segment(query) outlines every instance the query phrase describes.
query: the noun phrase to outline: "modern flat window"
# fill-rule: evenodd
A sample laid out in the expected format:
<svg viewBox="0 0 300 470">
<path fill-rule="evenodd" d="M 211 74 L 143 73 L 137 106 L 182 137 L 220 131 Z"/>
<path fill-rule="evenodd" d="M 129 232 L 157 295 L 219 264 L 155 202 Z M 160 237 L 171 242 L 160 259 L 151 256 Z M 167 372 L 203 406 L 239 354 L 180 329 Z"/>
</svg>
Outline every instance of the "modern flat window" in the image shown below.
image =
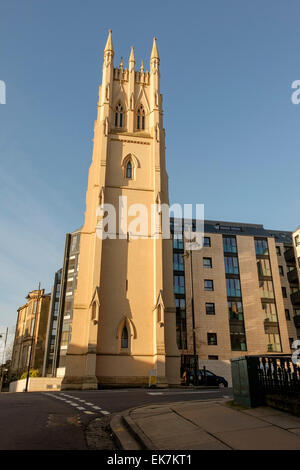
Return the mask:
<svg viewBox="0 0 300 470">
<path fill-rule="evenodd" d="M 217 355 L 208 355 L 208 360 L 218 360 L 219 358 L 219 356 Z"/>
<path fill-rule="evenodd" d="M 300 257 L 298 257 L 298 265 L 300 268 Z"/>
<path fill-rule="evenodd" d="M 184 282 L 184 276 L 180 276 L 175 275 L 174 278 L 174 290 L 175 294 L 183 294 L 185 293 Z"/>
<path fill-rule="evenodd" d="M 261 298 L 266 299 L 274 299 L 274 294 L 273 285 L 272 281 L 260 280 L 259 282 L 260 294 Z"/>
<path fill-rule="evenodd" d="M 270 322 L 274 323 L 275 321 L 276 323 L 278 322 L 276 306 L 275 303 L 263 302 L 262 301 L 263 318 L 264 322 Z"/>
<path fill-rule="evenodd" d="M 215 315 L 215 304 L 213 303 L 207 303 L 205 304 L 206 310 L 206 315 Z"/>
<path fill-rule="evenodd" d="M 281 251 L 280 246 L 276 246 L 276 251 L 277 255 L 281 256 L 279 255 L 281 255 Z"/>
<path fill-rule="evenodd" d="M 259 277 L 268 276 L 270 277 L 272 275 L 271 272 L 271 267 L 269 259 L 258 259 L 257 261 L 257 265 L 258 273 Z"/>
<path fill-rule="evenodd" d="M 226 256 L 224 257 L 225 267 L 225 273 L 228 274 L 239 274 L 238 258 L 236 257 L 230 256 Z"/>
<path fill-rule="evenodd" d="M 207 291 L 213 291 L 214 289 L 213 280 L 204 280 L 204 289 Z"/>
<path fill-rule="evenodd" d="M 243 311 L 242 302 L 238 301 L 228 301 L 229 319 L 232 320 L 238 320 L 242 321 L 243 319 Z"/>
<path fill-rule="evenodd" d="M 279 272 L 281 276 L 284 276 L 284 271 L 283 266 L 279 266 Z"/>
<path fill-rule="evenodd" d="M 269 254 L 268 247 L 268 243 L 266 239 L 256 239 L 254 240 L 255 244 L 256 255 L 267 255 Z"/>
<path fill-rule="evenodd" d="M 185 304 L 185 299 L 183 298 L 177 298 L 175 299 L 176 307 L 176 308 L 181 310 L 185 310 L 186 302 Z"/>
<path fill-rule="evenodd" d="M 283 298 L 287 298 L 287 292 L 285 287 L 282 287 L 282 292 Z"/>
<path fill-rule="evenodd" d="M 173 266 L 174 270 L 183 271 L 184 271 L 184 260 L 182 254 L 178 253 L 174 253 L 173 256 Z"/>
<path fill-rule="evenodd" d="M 296 236 L 295 237 L 295 242 L 296 246 L 299 246 L 300 244 L 300 236 L 298 235 Z"/>
<path fill-rule="evenodd" d="M 267 347 L 267 351 L 270 352 L 280 352 L 282 351 L 280 339 L 280 335 L 277 333 L 275 334 L 266 334 Z"/>
<path fill-rule="evenodd" d="M 223 246 L 224 252 L 233 253 L 237 253 L 237 249 L 236 238 L 232 236 L 223 236 Z"/>
<path fill-rule="evenodd" d="M 245 351 L 247 350 L 246 341 L 246 337 L 244 333 L 232 332 L 230 334 L 231 346 L 231 350 L 236 351 Z"/>
<path fill-rule="evenodd" d="M 208 345 L 217 345 L 217 334 L 215 333 L 207 333 L 207 339 Z"/>
<path fill-rule="evenodd" d="M 212 268 L 212 258 L 203 258 L 203 267 L 208 268 Z"/>
<path fill-rule="evenodd" d="M 203 246 L 206 247 L 211 247 L 211 238 L 209 237 L 203 237 Z"/>
<path fill-rule="evenodd" d="M 241 297 L 241 293 L 240 280 L 238 279 L 226 279 L 227 295 L 229 297 Z"/>
<path fill-rule="evenodd" d="M 173 241 L 173 248 L 176 249 L 183 249 L 184 245 L 183 241 L 182 236 L 181 234 L 174 234 Z"/>
<path fill-rule="evenodd" d="M 285 312 L 286 320 L 291 320 L 290 316 L 290 312 L 289 309 L 285 309 Z"/>
<path fill-rule="evenodd" d="M 289 338 L 290 349 L 292 349 L 293 341 L 294 343 L 294 338 L 289 337 L 291 338 Z"/>
</svg>

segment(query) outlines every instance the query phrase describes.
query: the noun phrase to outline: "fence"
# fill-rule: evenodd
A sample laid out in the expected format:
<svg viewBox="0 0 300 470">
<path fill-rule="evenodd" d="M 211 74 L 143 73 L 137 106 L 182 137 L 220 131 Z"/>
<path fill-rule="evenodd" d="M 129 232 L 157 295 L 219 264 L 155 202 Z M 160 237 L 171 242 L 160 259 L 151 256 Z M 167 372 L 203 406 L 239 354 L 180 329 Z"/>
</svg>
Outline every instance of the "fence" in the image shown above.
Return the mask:
<svg viewBox="0 0 300 470">
<path fill-rule="evenodd" d="M 231 360 L 234 400 L 238 403 L 252 407 L 268 404 L 283 409 L 294 412 L 298 414 L 300 410 L 300 364 L 294 364 L 290 355 L 264 355 L 260 356 L 247 356 Z"/>
</svg>

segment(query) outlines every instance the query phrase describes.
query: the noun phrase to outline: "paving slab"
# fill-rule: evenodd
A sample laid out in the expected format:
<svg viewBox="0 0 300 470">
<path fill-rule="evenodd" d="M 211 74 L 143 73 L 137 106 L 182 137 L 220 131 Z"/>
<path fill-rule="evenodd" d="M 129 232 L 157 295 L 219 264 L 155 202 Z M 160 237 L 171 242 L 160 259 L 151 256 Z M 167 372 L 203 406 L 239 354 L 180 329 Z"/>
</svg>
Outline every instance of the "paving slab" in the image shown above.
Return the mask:
<svg viewBox="0 0 300 470">
<path fill-rule="evenodd" d="M 267 416 L 277 415 L 279 413 L 278 410 L 268 407 L 261 406 L 261 407 L 250 409 L 242 410 L 242 412 L 255 417 L 262 418 L 262 419 Z"/>
<path fill-rule="evenodd" d="M 157 439 L 155 444 L 159 449 L 170 450 L 231 450 L 231 448 L 217 439 L 210 435 L 205 432 L 198 429 L 197 431 L 191 432 L 186 432 L 177 436 L 168 437 Z"/>
<path fill-rule="evenodd" d="M 265 422 L 259 419 L 221 405 L 214 405 L 210 407 L 198 409 L 198 408 L 187 410 L 182 409 L 179 414 L 184 418 L 190 421 L 201 428 L 213 434 L 220 431 L 235 431 L 245 429 L 257 428 L 266 426 Z"/>
<path fill-rule="evenodd" d="M 300 440 L 298 436 L 288 431 L 278 428 L 278 427 L 269 425 L 269 426 L 253 429 L 245 429 L 237 431 L 221 432 L 216 433 L 216 436 L 229 446 L 237 450 L 300 450 Z"/>
<path fill-rule="evenodd" d="M 135 422 L 142 431 L 154 444 L 157 449 L 208 449 L 223 450 L 228 449 L 228 447 L 212 436 L 211 436 L 194 424 L 179 416 L 170 410 L 168 414 L 140 417 L 139 418 L 135 417 Z"/>
<path fill-rule="evenodd" d="M 268 416 L 261 417 L 263 420 L 271 424 L 273 424 L 281 428 L 285 429 L 296 428 L 300 428 L 300 418 L 295 416 L 293 416 L 283 412 L 277 412 L 279 413 Z"/>
<path fill-rule="evenodd" d="M 289 432 L 293 433 L 300 436 L 300 428 L 296 428 L 292 429 L 289 429 Z"/>
</svg>

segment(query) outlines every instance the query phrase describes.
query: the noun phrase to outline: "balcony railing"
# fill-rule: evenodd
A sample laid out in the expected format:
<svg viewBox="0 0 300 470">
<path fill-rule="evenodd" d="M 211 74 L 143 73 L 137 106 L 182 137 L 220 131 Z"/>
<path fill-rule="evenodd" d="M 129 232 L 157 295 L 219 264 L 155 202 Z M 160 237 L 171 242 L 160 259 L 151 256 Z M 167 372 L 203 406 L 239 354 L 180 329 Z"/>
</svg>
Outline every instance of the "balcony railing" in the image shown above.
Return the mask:
<svg viewBox="0 0 300 470">
<path fill-rule="evenodd" d="M 300 314 L 298 314 L 293 317 L 295 326 L 296 328 L 300 328 Z"/>
<path fill-rule="evenodd" d="M 286 262 L 296 261 L 295 260 L 295 258 L 294 249 L 295 248 L 291 247 L 285 251 L 284 255 Z"/>
<path fill-rule="evenodd" d="M 300 306 L 300 290 L 296 292 L 291 294 L 290 296 L 292 304 L 295 306 Z"/>
<path fill-rule="evenodd" d="M 298 273 L 296 268 L 292 269 L 292 270 L 288 272 L 287 276 L 290 283 L 293 283 L 298 282 Z"/>
</svg>

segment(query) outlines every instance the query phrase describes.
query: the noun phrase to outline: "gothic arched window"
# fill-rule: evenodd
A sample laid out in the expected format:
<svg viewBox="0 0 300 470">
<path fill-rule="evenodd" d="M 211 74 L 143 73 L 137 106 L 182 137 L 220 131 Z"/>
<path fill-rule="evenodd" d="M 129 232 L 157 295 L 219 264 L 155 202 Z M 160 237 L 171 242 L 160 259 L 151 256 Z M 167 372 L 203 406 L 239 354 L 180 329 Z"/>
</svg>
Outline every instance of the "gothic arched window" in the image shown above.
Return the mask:
<svg viewBox="0 0 300 470">
<path fill-rule="evenodd" d="M 115 127 L 123 127 L 123 108 L 120 102 L 116 107 L 115 112 Z"/>
<path fill-rule="evenodd" d="M 128 349 L 128 331 L 126 326 L 125 325 L 122 331 L 121 342 L 121 348 L 124 349 Z"/>
<path fill-rule="evenodd" d="M 145 112 L 142 104 L 141 104 L 138 109 L 137 112 L 137 130 L 145 130 Z"/>
<path fill-rule="evenodd" d="M 131 161 L 128 161 L 127 165 L 126 166 L 126 178 L 128 179 L 132 179 L 132 165 Z"/>
</svg>

